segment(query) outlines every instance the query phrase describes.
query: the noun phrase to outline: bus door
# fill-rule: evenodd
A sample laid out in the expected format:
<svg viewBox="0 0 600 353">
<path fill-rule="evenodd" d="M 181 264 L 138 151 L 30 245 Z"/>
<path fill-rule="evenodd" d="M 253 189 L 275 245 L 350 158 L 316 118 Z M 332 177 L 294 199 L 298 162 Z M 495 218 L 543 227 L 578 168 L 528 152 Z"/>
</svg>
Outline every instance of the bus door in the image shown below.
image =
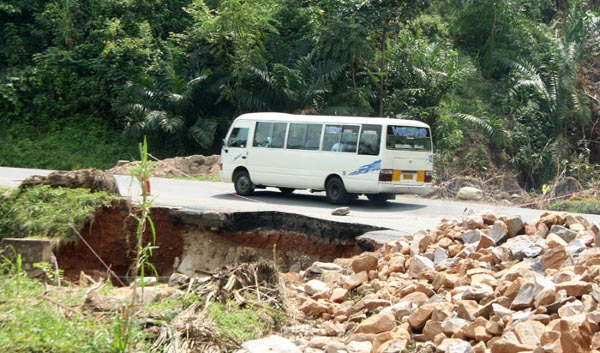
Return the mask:
<svg viewBox="0 0 600 353">
<path fill-rule="evenodd" d="M 234 121 L 229 133 L 222 148 L 221 158 L 224 168 L 233 169 L 238 166 L 247 164 L 249 138 L 251 123 L 250 121 Z"/>
</svg>

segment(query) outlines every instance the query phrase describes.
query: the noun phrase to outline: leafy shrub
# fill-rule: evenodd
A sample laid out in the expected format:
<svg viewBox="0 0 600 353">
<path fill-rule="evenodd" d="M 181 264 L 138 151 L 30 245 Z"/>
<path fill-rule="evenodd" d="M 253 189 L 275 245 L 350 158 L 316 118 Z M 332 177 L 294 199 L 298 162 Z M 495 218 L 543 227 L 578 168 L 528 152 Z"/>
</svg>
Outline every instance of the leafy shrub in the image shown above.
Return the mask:
<svg viewBox="0 0 600 353">
<path fill-rule="evenodd" d="M 573 200 L 560 200 L 555 202 L 550 205 L 549 209 L 556 211 L 562 211 L 580 213 L 596 214 L 600 214 L 600 201 L 594 198 L 587 198 L 589 199 Z"/>
<path fill-rule="evenodd" d="M 48 186 L 38 186 L 25 189 L 17 189 L 0 196 L 0 237 L 25 237 L 29 236 L 59 238 L 69 238 L 72 234 L 71 226 L 79 229 L 93 214 L 97 207 L 110 204 L 114 197 L 104 192 L 91 193 L 88 189 L 74 189 L 52 188 Z"/>
<path fill-rule="evenodd" d="M 127 142 L 122 135 L 109 129 L 105 124 L 94 121 L 93 117 L 81 117 L 68 122 L 44 128 L 44 133 L 40 134 L 38 128 L 27 124 L 10 126 L 4 129 L 0 129 L 0 165 L 8 166 L 65 170 L 70 170 L 94 167 L 102 169 L 107 169 L 113 167 L 119 159 L 132 159 L 137 153 L 134 141 Z"/>
</svg>

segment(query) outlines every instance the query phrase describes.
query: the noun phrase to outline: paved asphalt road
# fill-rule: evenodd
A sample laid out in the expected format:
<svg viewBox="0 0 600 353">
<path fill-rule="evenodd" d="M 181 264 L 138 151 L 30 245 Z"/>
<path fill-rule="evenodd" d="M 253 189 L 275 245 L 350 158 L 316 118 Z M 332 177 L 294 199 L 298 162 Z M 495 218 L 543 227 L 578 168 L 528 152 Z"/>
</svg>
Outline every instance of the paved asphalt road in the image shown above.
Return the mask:
<svg viewBox="0 0 600 353">
<path fill-rule="evenodd" d="M 217 211 L 249 211 L 272 210 L 299 214 L 344 222 L 361 223 L 398 230 L 402 232 L 412 233 L 422 229 L 431 229 L 443 218 L 459 218 L 466 208 L 478 210 L 492 210 L 499 215 L 520 215 L 526 222 L 544 211 L 520 208 L 495 206 L 491 205 L 456 201 L 421 199 L 417 197 L 398 196 L 386 206 L 378 207 L 372 206 L 363 196 L 350 205 L 351 213 L 344 217 L 330 215 L 331 211 L 335 208 L 326 201 L 324 192 L 312 194 L 307 191 L 297 191 L 290 196 L 284 196 L 275 189 L 258 190 L 251 198 L 243 198 L 235 195 L 233 185 L 224 183 L 161 178 L 151 178 L 151 193 L 156 197 L 154 205 L 158 206 L 177 207 L 202 211 L 206 210 Z M 18 186 L 21 180 L 31 175 L 46 175 L 52 171 L 0 167 L 0 186 Z M 121 194 L 139 200 L 140 188 L 129 176 L 116 176 Z M 600 215 L 585 215 L 589 220 L 600 223 Z"/>
</svg>

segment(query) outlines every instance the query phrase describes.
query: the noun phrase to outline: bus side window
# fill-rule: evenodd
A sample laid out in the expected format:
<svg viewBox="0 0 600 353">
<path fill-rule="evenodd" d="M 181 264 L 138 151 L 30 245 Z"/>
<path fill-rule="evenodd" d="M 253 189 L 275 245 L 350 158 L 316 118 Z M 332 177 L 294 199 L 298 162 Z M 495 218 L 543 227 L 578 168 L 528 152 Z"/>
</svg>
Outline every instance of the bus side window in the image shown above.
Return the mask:
<svg viewBox="0 0 600 353">
<path fill-rule="evenodd" d="M 318 150 L 319 148 L 321 138 L 322 124 L 309 124 L 306 133 L 306 139 L 304 147 L 305 150 Z"/>
<path fill-rule="evenodd" d="M 351 152 L 356 153 L 358 140 L 359 126 L 344 125 L 341 139 L 341 152 Z"/>
<path fill-rule="evenodd" d="M 283 148 L 284 144 L 285 136 L 287 128 L 287 123 L 275 123 L 274 125 L 272 137 L 272 142 L 271 147 L 274 148 Z"/>
<path fill-rule="evenodd" d="M 284 141 L 287 123 L 259 122 L 257 122 L 254 136 L 253 145 L 255 147 L 278 148 L 283 148 Z"/>
<path fill-rule="evenodd" d="M 231 133 L 227 142 L 227 146 L 230 147 L 238 147 L 242 148 L 246 147 L 247 143 L 249 128 L 233 128 Z"/>
<path fill-rule="evenodd" d="M 322 149 L 324 151 L 341 151 L 341 146 L 340 141 L 342 134 L 342 125 L 326 125 L 325 130 Z"/>
<path fill-rule="evenodd" d="M 307 128 L 308 125 L 303 123 L 290 123 L 290 128 L 288 133 L 287 146 L 288 149 L 304 149 L 305 140 Z"/>
<path fill-rule="evenodd" d="M 363 125 L 361 134 L 360 138 L 359 149 L 358 153 L 364 155 L 379 155 L 380 146 L 381 142 L 381 126 L 377 125 Z"/>
</svg>

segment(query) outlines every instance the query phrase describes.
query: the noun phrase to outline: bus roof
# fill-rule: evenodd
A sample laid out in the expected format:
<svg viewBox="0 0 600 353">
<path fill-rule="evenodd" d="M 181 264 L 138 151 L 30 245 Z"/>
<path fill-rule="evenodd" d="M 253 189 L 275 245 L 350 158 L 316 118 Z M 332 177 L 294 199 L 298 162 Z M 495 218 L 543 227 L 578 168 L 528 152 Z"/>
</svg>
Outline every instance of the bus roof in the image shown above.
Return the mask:
<svg viewBox="0 0 600 353">
<path fill-rule="evenodd" d="M 266 112 L 262 112 L 260 113 L 250 113 L 241 115 L 234 120 L 270 121 L 301 122 L 328 123 L 332 123 L 341 124 L 345 123 L 356 124 L 370 124 L 393 125 L 399 125 L 415 127 L 429 127 L 428 125 L 422 122 L 414 120 L 368 117 L 329 116 L 309 115 L 296 115 L 284 113 Z"/>
</svg>

